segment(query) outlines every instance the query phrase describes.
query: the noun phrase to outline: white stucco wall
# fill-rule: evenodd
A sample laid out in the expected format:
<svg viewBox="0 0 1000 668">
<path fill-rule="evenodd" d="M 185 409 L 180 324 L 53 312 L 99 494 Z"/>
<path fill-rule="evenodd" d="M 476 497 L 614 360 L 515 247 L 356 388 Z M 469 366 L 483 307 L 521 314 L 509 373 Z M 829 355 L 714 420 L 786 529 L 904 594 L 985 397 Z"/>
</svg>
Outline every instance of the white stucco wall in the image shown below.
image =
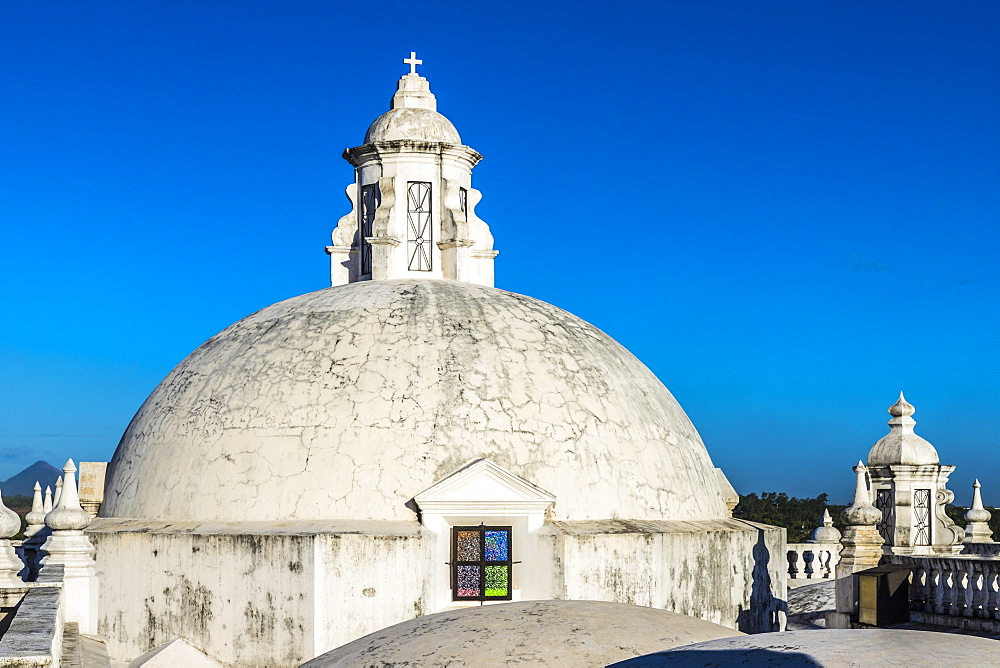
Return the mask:
<svg viewBox="0 0 1000 668">
<path fill-rule="evenodd" d="M 423 591 L 402 586 L 404 577 L 420 583 L 424 562 L 419 525 L 345 526 L 340 534 L 317 534 L 323 527 L 310 523 L 289 523 L 282 526 L 185 525 L 161 523 L 98 520 L 88 532 L 98 551 L 98 573 L 101 583 L 98 632 L 106 638 L 110 657 L 126 662 L 178 636 L 227 666 L 295 666 L 318 654 L 373 631 L 420 615 Z"/>
<path fill-rule="evenodd" d="M 557 570 L 555 580 L 562 585 L 555 598 L 614 601 L 666 609 L 748 632 L 778 631 L 783 622 L 787 582 L 784 529 L 730 519 L 702 522 L 653 521 L 557 522 L 550 525 L 552 549 Z"/>
<path fill-rule="evenodd" d="M 110 657 L 128 661 L 178 636 L 228 666 L 292 666 L 377 630 L 435 611 L 448 596 L 447 585 L 430 576 L 441 559 L 435 534 L 417 523 L 272 523 L 164 523 L 99 519 L 88 532 L 97 549 L 100 582 L 99 633 L 106 637 Z M 547 524 L 536 531 L 537 539 L 530 551 L 518 553 L 513 585 L 531 593 L 524 598 L 594 600 L 638 604 L 682 613 L 744 631 L 774 630 L 773 621 L 783 605 L 785 577 L 781 562 L 785 530 L 732 520 L 704 522 L 575 522 Z"/>
</svg>

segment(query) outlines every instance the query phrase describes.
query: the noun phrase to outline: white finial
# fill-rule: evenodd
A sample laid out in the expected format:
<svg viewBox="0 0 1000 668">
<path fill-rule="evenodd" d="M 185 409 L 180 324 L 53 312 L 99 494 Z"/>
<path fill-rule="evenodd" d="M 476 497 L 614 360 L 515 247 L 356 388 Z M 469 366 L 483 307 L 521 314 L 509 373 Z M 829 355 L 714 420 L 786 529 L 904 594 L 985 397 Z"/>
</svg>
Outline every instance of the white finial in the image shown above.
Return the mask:
<svg viewBox="0 0 1000 668">
<path fill-rule="evenodd" d="M 24 564 L 16 554 L 9 539 L 21 529 L 21 519 L 16 513 L 5 506 L 2 501 L 2 496 L 0 496 L 0 587 L 17 587 L 23 584 L 18 574 L 24 568 Z"/>
<path fill-rule="evenodd" d="M 50 486 L 46 486 L 45 493 L 43 508 L 45 513 L 49 513 L 53 509 L 52 492 Z"/>
<path fill-rule="evenodd" d="M 808 542 L 830 544 L 834 544 L 838 543 L 842 537 L 841 532 L 833 526 L 833 520 L 828 511 L 825 507 L 822 519 L 822 526 L 814 529 Z"/>
<path fill-rule="evenodd" d="M 21 528 L 21 518 L 17 513 L 9 509 L 2 501 L 2 494 L 0 494 L 0 539 L 8 539 L 16 534 Z"/>
<path fill-rule="evenodd" d="M 860 461 L 855 469 L 856 475 L 856 484 L 854 502 L 843 511 L 841 517 L 845 525 L 861 526 L 866 525 L 874 525 L 883 519 L 880 511 L 872 505 L 867 478 L 867 467 Z"/>
<path fill-rule="evenodd" d="M 90 524 L 90 515 L 80 505 L 75 476 L 76 468 L 73 460 L 69 459 L 63 469 L 64 475 L 62 492 L 58 505 L 45 517 L 45 523 L 51 530 L 71 530 L 78 531 L 83 529 Z"/>
<path fill-rule="evenodd" d="M 416 58 L 415 52 L 411 51 L 409 58 L 403 60 L 404 63 L 410 65 L 410 74 L 417 74 L 416 70 L 416 66 L 423 64 L 423 61 Z"/>
<path fill-rule="evenodd" d="M 24 516 L 28 526 L 26 530 L 26 537 L 33 534 L 44 525 L 45 512 L 40 483 L 36 481 L 34 489 L 31 511 Z"/>
<path fill-rule="evenodd" d="M 981 496 L 981 485 L 977 478 L 973 486 L 974 490 L 973 499 L 970 509 L 966 512 L 964 516 L 967 521 L 971 523 L 988 523 L 992 515 L 984 508 Z"/>
<path fill-rule="evenodd" d="M 916 422 L 912 417 L 916 408 L 906 400 L 904 393 L 900 392 L 899 397 L 893 405 L 888 408 L 891 418 L 888 422 L 890 433 L 875 443 L 869 453 L 868 465 L 876 467 L 895 464 L 915 465 L 938 464 L 939 460 L 936 450 L 929 442 L 913 432 Z"/>
<path fill-rule="evenodd" d="M 908 417 L 913 415 L 915 411 L 915 407 L 906 400 L 902 391 L 901 391 L 898 399 L 887 411 L 895 418 L 899 418 L 904 416 Z M 911 424 L 908 422 L 904 421 L 900 424 Z M 894 424 L 891 420 L 889 424 Z M 915 421 L 911 423 L 915 424 Z"/>
<path fill-rule="evenodd" d="M 63 480 L 63 476 L 58 476 L 56 483 L 56 487 L 53 502 L 54 507 L 58 506 L 61 499 L 62 492 L 64 483 Z"/>
</svg>

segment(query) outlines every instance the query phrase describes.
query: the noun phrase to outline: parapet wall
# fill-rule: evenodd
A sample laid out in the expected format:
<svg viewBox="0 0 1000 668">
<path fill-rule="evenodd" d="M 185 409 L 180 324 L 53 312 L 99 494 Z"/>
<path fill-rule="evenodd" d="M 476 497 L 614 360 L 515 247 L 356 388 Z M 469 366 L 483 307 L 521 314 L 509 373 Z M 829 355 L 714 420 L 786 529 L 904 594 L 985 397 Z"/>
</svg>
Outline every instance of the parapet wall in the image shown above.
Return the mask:
<svg viewBox="0 0 1000 668">
<path fill-rule="evenodd" d="M 97 550 L 97 567 L 100 580 L 99 633 L 106 638 L 110 659 L 127 662 L 179 636 L 226 666 L 294 666 L 365 635 L 428 613 L 437 593 L 428 591 L 432 570 L 441 566 L 435 556 L 436 535 L 416 522 L 171 523 L 98 518 L 87 531 Z M 540 551 L 514 573 L 547 583 L 537 598 L 613 601 L 648 606 L 685 614 L 747 632 L 776 631 L 782 626 L 785 592 L 784 529 L 729 519 L 693 522 L 621 520 L 547 523 L 537 531 Z"/>
<path fill-rule="evenodd" d="M 658 521 L 553 522 L 549 524 L 560 591 L 556 592 L 555 599 L 614 601 L 652 607 L 688 615 L 750 633 L 783 630 L 786 605 L 787 564 L 785 560 L 785 529 L 733 519 L 694 522 Z"/>
</svg>

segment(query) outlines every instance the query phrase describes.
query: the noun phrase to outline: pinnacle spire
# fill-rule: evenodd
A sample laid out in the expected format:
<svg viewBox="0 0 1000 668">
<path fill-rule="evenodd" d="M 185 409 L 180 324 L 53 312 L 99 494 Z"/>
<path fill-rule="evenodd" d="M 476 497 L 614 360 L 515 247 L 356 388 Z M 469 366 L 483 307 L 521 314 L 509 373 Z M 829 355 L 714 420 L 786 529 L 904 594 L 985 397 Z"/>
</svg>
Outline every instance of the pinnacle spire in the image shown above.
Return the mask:
<svg viewBox="0 0 1000 668">
<path fill-rule="evenodd" d="M 44 525 L 44 518 L 46 513 L 42 496 L 40 483 L 36 481 L 34 488 L 31 511 L 24 517 L 29 527 L 26 531 L 26 537 L 31 535 Z"/>
<path fill-rule="evenodd" d="M 54 530 L 63 530 L 80 531 L 90 524 L 90 515 L 80 506 L 75 474 L 77 469 L 72 459 L 68 459 L 63 469 L 64 473 L 62 493 L 56 506 L 45 518 L 45 525 Z"/>
<path fill-rule="evenodd" d="M 872 505 L 871 495 L 868 485 L 868 469 L 860 460 L 855 468 L 856 478 L 855 492 L 853 503 L 844 510 L 841 515 L 843 522 L 847 525 L 861 526 L 866 525 L 874 525 L 881 520 L 881 512 Z"/>
</svg>

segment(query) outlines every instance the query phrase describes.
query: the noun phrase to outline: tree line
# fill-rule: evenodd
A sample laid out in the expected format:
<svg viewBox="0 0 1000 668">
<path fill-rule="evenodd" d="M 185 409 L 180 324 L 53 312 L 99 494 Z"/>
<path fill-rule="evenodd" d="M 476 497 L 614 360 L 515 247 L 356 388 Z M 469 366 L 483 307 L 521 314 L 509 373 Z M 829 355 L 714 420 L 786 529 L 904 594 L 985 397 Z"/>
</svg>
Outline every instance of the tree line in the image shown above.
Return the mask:
<svg viewBox="0 0 1000 668">
<path fill-rule="evenodd" d="M 733 517 L 737 518 L 786 528 L 788 543 L 800 543 L 808 540 L 813 530 L 821 525 L 824 509 L 829 510 L 834 526 L 843 532 L 844 526 L 839 516 L 846 506 L 829 503 L 827 494 L 823 493 L 814 498 L 803 498 L 791 497 L 784 493 L 774 492 L 763 492 L 759 495 L 755 493 L 740 495 L 740 501 L 733 512 Z M 948 504 L 946 511 L 950 518 L 960 526 L 965 527 L 964 514 L 969 508 Z M 993 533 L 994 540 L 1000 540 L 1000 508 L 986 507 L 991 514 L 990 527 Z"/>
</svg>

